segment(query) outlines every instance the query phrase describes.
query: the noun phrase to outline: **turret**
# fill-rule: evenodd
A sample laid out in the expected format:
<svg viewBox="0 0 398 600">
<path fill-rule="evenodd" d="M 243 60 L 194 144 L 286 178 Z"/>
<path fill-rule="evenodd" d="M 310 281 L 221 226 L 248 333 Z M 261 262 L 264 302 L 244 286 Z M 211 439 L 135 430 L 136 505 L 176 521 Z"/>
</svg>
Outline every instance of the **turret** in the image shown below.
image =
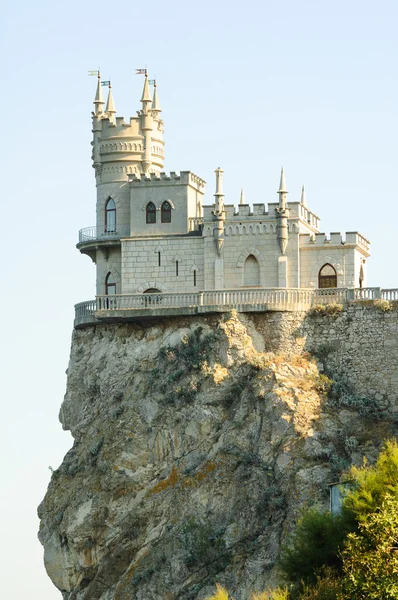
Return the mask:
<svg viewBox="0 0 398 600">
<path fill-rule="evenodd" d="M 112 89 L 111 83 L 109 83 L 109 87 L 107 103 L 106 105 L 105 112 L 106 115 L 112 123 L 114 123 L 116 111 L 113 98 Z"/>
<path fill-rule="evenodd" d="M 155 119 L 159 119 L 160 115 L 158 114 L 160 113 L 162 109 L 161 109 L 158 97 L 157 86 L 155 81 L 154 86 L 154 91 L 152 105 L 152 112 Z"/>
<path fill-rule="evenodd" d="M 141 119 L 141 127 L 144 138 L 144 154 L 142 162 L 142 171 L 147 174 L 150 170 L 152 162 L 151 143 L 151 133 L 153 129 L 153 117 L 151 111 L 151 107 L 152 99 L 147 74 L 145 71 L 145 77 L 143 91 L 141 99 L 142 104 Z"/>
<path fill-rule="evenodd" d="M 161 111 L 158 98 L 156 98 L 155 109 L 152 109 L 152 101 L 148 78 L 145 77 L 144 86 L 141 97 L 142 108 L 136 116 L 130 118 L 127 122 L 121 117 L 116 117 L 116 110 L 113 97 L 113 92 L 110 82 L 106 107 L 102 95 L 100 78 L 98 78 L 97 89 L 94 103 L 96 108 L 93 114 L 93 165 L 96 169 L 97 185 L 119 184 L 127 181 L 129 175 L 133 174 L 140 175 L 144 173 L 159 173 L 163 170 L 164 160 L 163 123 L 159 117 Z"/>
<path fill-rule="evenodd" d="M 278 222 L 277 223 L 277 235 L 280 248 L 283 256 L 285 254 L 288 243 L 288 230 L 287 219 L 289 215 L 289 210 L 286 206 L 286 197 L 288 192 L 286 186 L 283 166 L 281 170 L 281 175 L 279 189 L 277 193 L 279 194 L 279 206 L 274 210 L 276 210 Z"/>
<path fill-rule="evenodd" d="M 215 223 L 214 232 L 214 236 L 216 244 L 218 256 L 220 256 L 222 247 L 224 242 L 224 224 L 226 216 L 226 213 L 224 209 L 224 202 L 223 183 L 222 178 L 224 171 L 220 167 L 215 170 L 216 178 L 216 187 L 214 208 L 212 212 Z"/>
<path fill-rule="evenodd" d="M 101 80 L 100 73 L 98 72 L 97 88 L 94 103 L 95 107 L 94 112 L 95 115 L 99 117 L 103 114 L 103 109 L 104 103 L 102 95 Z"/>
</svg>

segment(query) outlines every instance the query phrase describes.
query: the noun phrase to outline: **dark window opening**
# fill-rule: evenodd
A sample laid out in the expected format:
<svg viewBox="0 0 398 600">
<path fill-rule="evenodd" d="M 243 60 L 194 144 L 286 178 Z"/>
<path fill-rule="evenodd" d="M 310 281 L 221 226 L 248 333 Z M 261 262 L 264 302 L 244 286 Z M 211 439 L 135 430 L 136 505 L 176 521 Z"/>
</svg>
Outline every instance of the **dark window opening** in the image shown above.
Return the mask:
<svg viewBox="0 0 398 600">
<path fill-rule="evenodd" d="M 171 207 L 170 202 L 166 201 L 162 203 L 161 210 L 161 222 L 164 223 L 170 223 L 171 221 Z"/>
<path fill-rule="evenodd" d="M 178 276 L 179 272 L 179 270 L 178 272 L 179 266 L 178 261 L 176 261 L 176 276 Z"/>
<path fill-rule="evenodd" d="M 146 211 L 146 223 L 149 224 L 156 223 L 156 209 L 155 205 L 151 202 L 147 204 Z"/>
<path fill-rule="evenodd" d="M 161 253 L 159 250 L 158 255 L 158 265 L 160 268 L 161 264 Z"/>
<path fill-rule="evenodd" d="M 193 273 L 193 285 L 196 286 L 196 270 L 194 270 Z"/>
</svg>

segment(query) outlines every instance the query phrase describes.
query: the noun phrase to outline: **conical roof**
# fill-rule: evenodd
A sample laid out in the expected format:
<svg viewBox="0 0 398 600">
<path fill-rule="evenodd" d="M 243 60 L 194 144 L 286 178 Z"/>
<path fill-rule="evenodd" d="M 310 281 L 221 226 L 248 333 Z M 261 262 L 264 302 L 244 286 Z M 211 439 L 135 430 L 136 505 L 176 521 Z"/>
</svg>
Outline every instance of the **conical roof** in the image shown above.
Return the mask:
<svg viewBox="0 0 398 600">
<path fill-rule="evenodd" d="M 152 99 L 149 84 L 147 74 L 145 74 L 145 78 L 142 96 L 141 98 L 141 102 L 152 102 Z"/>
<path fill-rule="evenodd" d="M 278 193 L 288 193 L 286 186 L 285 179 L 284 171 L 283 166 L 281 170 L 281 175 L 279 188 Z"/>
<path fill-rule="evenodd" d="M 161 109 L 158 97 L 158 95 L 156 83 L 155 83 L 154 87 L 154 91 L 152 105 L 152 110 L 160 112 L 163 109 Z"/>
<path fill-rule="evenodd" d="M 114 103 L 111 84 L 109 84 L 109 89 L 107 102 L 105 112 L 108 113 L 116 113 L 116 111 Z"/>
</svg>

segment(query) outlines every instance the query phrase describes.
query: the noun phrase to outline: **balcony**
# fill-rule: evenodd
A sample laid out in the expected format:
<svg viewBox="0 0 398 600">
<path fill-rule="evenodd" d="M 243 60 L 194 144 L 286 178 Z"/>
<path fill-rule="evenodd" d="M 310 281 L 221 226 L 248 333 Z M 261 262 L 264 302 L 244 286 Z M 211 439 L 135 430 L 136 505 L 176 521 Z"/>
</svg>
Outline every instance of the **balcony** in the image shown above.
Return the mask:
<svg viewBox="0 0 398 600">
<path fill-rule="evenodd" d="M 184 293 L 133 294 L 100 296 L 93 300 L 80 303 L 75 306 L 75 327 L 82 327 L 90 323 L 132 321 L 137 318 L 203 314 L 208 313 L 227 312 L 234 309 L 240 312 L 294 311 L 308 311 L 312 306 L 320 304 L 360 302 L 381 299 L 392 301 L 398 301 L 398 289 L 383 290 L 376 288 L 349 289 L 345 288 L 317 289 L 319 290 L 298 288 L 292 289 L 275 288 L 271 289 L 220 290 Z"/>
<path fill-rule="evenodd" d="M 130 224 L 118 225 L 114 230 L 107 231 L 102 227 L 98 227 L 94 226 L 81 229 L 79 232 L 79 239 L 77 246 L 81 253 L 89 255 L 95 262 L 95 254 L 98 246 L 114 246 L 120 244 L 120 238 L 127 237 L 130 235 Z"/>
<path fill-rule="evenodd" d="M 79 245 L 85 243 L 98 242 L 119 240 L 124 237 L 128 237 L 130 234 L 130 224 L 118 225 L 114 230 L 110 231 L 106 231 L 104 228 L 100 228 L 95 226 L 84 228 L 79 231 Z"/>
</svg>

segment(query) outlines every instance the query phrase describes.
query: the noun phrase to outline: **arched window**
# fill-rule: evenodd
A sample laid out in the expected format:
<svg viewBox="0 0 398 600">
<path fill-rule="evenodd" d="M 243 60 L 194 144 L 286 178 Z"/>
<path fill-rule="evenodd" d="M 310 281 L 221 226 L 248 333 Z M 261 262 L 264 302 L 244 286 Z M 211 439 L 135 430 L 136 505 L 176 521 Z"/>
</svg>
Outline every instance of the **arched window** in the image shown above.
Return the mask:
<svg viewBox="0 0 398 600">
<path fill-rule="evenodd" d="M 114 200 L 111 198 L 109 198 L 106 204 L 105 211 L 105 232 L 116 232 L 116 206 Z"/>
<path fill-rule="evenodd" d="M 168 201 L 164 201 L 161 207 L 161 222 L 164 223 L 170 223 L 171 221 L 171 206 L 169 202 Z"/>
<path fill-rule="evenodd" d="M 318 281 L 319 279 L 319 288 L 337 288 L 337 275 L 336 271 L 333 266 L 327 263 L 327 264 L 323 265 L 319 272 Z"/>
<path fill-rule="evenodd" d="M 244 286 L 256 286 L 260 285 L 260 269 L 259 264 L 256 258 L 251 253 L 246 259 L 244 266 Z"/>
<path fill-rule="evenodd" d="M 108 295 L 112 295 L 116 294 L 116 283 L 114 278 L 110 271 L 108 273 L 105 280 L 105 294 Z"/>
<path fill-rule="evenodd" d="M 156 209 L 155 205 L 151 202 L 149 202 L 146 207 L 146 223 L 153 224 L 151 223 L 156 223 Z"/>
</svg>

